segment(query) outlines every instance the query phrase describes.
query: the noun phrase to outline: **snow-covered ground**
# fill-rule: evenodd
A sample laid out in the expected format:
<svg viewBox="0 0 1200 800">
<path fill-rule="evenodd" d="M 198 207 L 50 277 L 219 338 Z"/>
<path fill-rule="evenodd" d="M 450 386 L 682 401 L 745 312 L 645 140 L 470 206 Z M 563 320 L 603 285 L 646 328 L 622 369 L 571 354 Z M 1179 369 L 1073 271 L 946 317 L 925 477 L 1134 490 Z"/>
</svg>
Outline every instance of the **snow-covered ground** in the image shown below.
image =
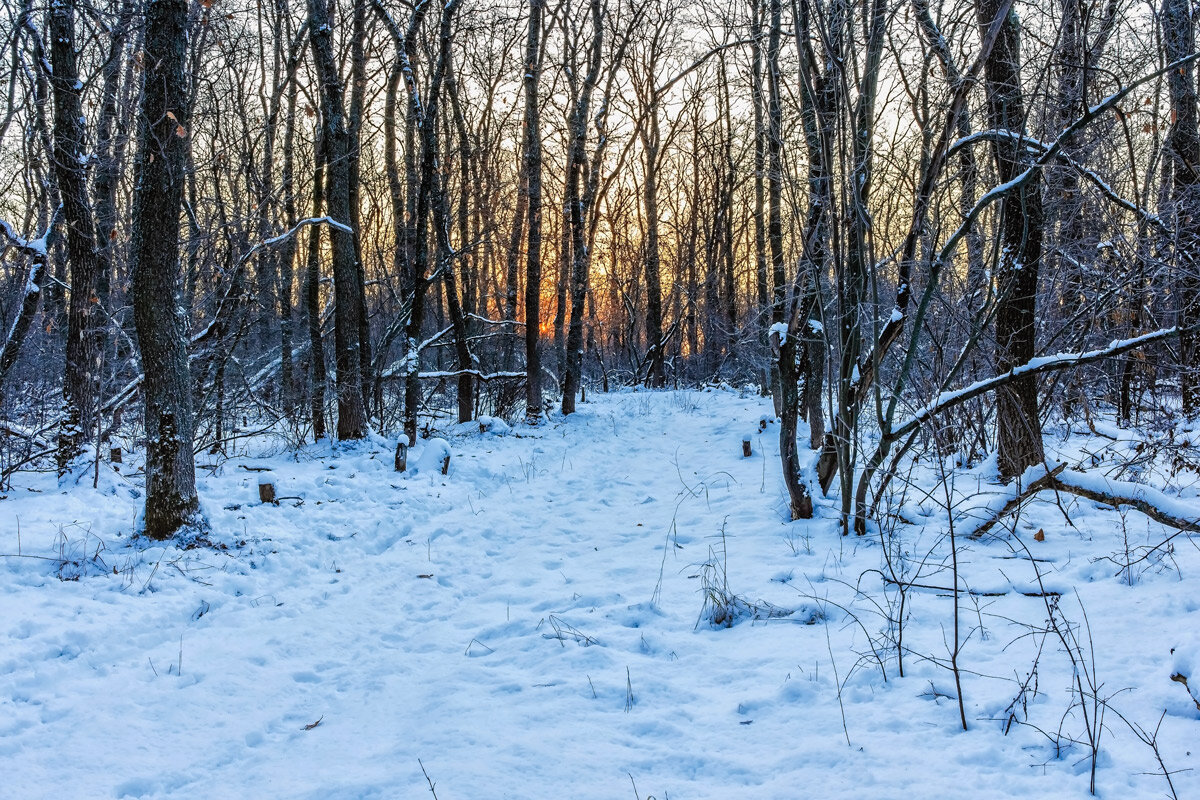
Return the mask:
<svg viewBox="0 0 1200 800">
<path fill-rule="evenodd" d="M 1086 797 L 1097 731 L 1097 792 L 1111 798 L 1162 798 L 1192 798 L 1200 797 L 1200 710 L 1173 674 L 1195 669 L 1191 692 L 1200 694 L 1200 539 L 1181 535 L 1126 570 L 1120 567 L 1172 533 L 1142 516 L 1047 492 L 978 540 L 958 538 L 958 660 L 968 731 L 962 732 L 954 673 L 955 613 L 946 506 L 952 505 L 957 531 L 1007 496 L 988 465 L 957 472 L 948 498 L 931 461 L 904 472 L 883 534 L 844 538 L 837 534 L 836 498 L 818 499 L 816 520 L 788 522 L 779 472 L 777 425 L 759 423 L 770 403 L 729 392 L 629 392 L 593 397 L 576 415 L 536 428 L 443 430 L 452 455 L 449 475 L 440 475 L 440 444 L 417 445 L 404 475 L 392 471 L 394 439 L 236 457 L 198 471 L 212 541 L 188 549 L 130 540 L 141 500 L 136 455 L 93 490 L 91 474 L 59 487 L 49 475 L 18 474 L 0 507 L 0 794 L 4 798 L 424 798 L 487 800 L 499 798 L 993 798 Z M 1131 444 L 1048 434 L 1048 446 L 1072 467 L 1099 474 Z M 1159 484 L 1180 507 L 1200 516 L 1200 490 L 1182 476 Z M 260 504 L 257 484 L 272 477 L 280 504 Z M 751 435 L 752 457 L 742 458 L 742 436 Z"/>
</svg>

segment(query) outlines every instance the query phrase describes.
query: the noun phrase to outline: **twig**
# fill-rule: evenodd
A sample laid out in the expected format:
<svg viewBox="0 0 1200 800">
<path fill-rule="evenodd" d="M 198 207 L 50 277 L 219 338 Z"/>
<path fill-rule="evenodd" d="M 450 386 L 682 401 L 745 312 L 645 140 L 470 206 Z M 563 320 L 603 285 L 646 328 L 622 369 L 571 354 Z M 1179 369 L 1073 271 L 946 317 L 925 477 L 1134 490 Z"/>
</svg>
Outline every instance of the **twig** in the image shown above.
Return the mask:
<svg viewBox="0 0 1200 800">
<path fill-rule="evenodd" d="M 420 758 L 417 759 L 422 772 L 427 781 L 434 800 L 437 800 L 437 797 L 434 784 L 424 766 Z"/>
</svg>

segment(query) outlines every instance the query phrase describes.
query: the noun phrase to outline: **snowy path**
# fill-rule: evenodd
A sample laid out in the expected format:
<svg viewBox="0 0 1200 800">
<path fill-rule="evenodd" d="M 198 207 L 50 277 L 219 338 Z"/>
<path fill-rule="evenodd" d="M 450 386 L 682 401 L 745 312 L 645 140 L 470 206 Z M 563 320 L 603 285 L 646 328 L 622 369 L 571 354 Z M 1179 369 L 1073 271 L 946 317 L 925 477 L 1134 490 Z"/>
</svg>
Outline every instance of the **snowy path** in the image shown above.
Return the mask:
<svg viewBox="0 0 1200 800">
<path fill-rule="evenodd" d="M 7 558 L 0 565 L 0 797 L 431 798 L 422 764 L 441 798 L 631 798 L 657 798 L 954 797 L 1086 797 L 1086 762 L 1080 749 L 1056 759 L 1042 735 L 1022 726 L 1005 738 L 994 721 L 1012 695 L 1013 672 L 1029 665 L 1004 653 L 1014 634 L 987 609 L 971 611 L 995 636 L 976 641 L 964 656 L 971 670 L 1000 678 L 967 677 L 969 733 L 956 732 L 958 712 L 948 671 L 913 657 L 904 680 L 870 662 L 868 640 L 881 625 L 861 611 L 864 628 L 822 598 L 850 607 L 859 600 L 850 587 L 879 562 L 878 541 L 843 540 L 833 533 L 831 505 L 820 506 L 825 519 L 789 524 L 783 519 L 774 426 L 754 439 L 754 456 L 743 460 L 739 444 L 767 409 L 758 398 L 718 393 L 636 393 L 601 398 L 542 430 L 454 437 L 450 476 L 392 473 L 389 443 L 257 460 L 234 459 L 201 484 L 216 539 L 231 550 L 123 547 L 139 502 L 119 479 L 100 503 L 90 486 L 61 495 L 40 477 L 0 505 L 0 552 L 15 553 L 18 517 L 24 553 L 53 553 L 60 525 L 69 547 L 106 549 L 82 581 L 59 582 L 49 561 Z M 1200 722 L 1161 673 L 1157 651 L 1119 659 L 1112 690 L 1130 673 L 1156 669 L 1136 719 L 1151 726 L 1166 706 L 1162 748 L 1173 769 L 1199 768 Z M 798 612 L 792 618 L 714 629 L 700 621 L 704 563 L 727 547 L 730 590 Z M 1163 797 L 1163 779 L 1135 774 L 1152 769 L 1153 754 L 1124 736 L 1102 755 L 1101 787 L 1113 797 Z M 1158 619 L 1200 630 L 1195 569 L 1187 592 L 1165 580 L 1138 596 L 1150 623 L 1131 623 L 1148 638 Z M 916 651 L 943 655 L 948 600 L 932 595 L 912 598 L 911 641 Z M 284 500 L 279 507 L 256 504 L 255 476 L 236 466 L 270 464 Z M 1040 702 L 1060 718 L 1068 684 L 1054 685 L 1048 656 Z M 1096 635 L 1128 636 L 1119 619 L 1088 601 Z M 1042 600 L 1016 596 L 1003 611 L 1043 619 Z M 1014 569 L 995 549 L 974 558 L 979 570 Z M 1200 796 L 1200 779 L 1188 772 L 1174 778 L 1181 797 Z"/>
</svg>

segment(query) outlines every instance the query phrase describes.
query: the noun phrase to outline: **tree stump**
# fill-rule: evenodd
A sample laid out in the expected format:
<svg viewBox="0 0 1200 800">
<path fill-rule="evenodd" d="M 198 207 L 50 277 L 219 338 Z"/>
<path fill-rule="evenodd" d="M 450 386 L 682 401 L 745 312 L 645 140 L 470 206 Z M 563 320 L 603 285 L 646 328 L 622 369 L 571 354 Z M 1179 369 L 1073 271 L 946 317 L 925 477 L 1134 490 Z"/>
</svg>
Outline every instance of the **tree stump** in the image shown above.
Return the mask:
<svg viewBox="0 0 1200 800">
<path fill-rule="evenodd" d="M 407 455 L 408 447 L 405 442 L 401 441 L 397 443 L 394 461 L 394 468 L 396 472 L 405 472 L 407 469 Z"/>
<path fill-rule="evenodd" d="M 451 458 L 451 455 L 447 452 L 442 460 L 441 469 L 441 474 L 446 475 L 447 476 Z"/>
<path fill-rule="evenodd" d="M 276 501 L 276 492 L 274 483 L 268 478 L 260 478 L 258 486 L 260 501 L 263 503 L 270 503 L 274 504 Z"/>
<path fill-rule="evenodd" d="M 742 451 L 743 457 L 747 458 L 752 455 L 752 450 L 751 441 L 750 437 L 744 437 L 742 441 Z"/>
<path fill-rule="evenodd" d="M 110 463 L 115 464 L 121 464 L 123 459 L 122 450 L 119 446 L 110 447 Z"/>
</svg>

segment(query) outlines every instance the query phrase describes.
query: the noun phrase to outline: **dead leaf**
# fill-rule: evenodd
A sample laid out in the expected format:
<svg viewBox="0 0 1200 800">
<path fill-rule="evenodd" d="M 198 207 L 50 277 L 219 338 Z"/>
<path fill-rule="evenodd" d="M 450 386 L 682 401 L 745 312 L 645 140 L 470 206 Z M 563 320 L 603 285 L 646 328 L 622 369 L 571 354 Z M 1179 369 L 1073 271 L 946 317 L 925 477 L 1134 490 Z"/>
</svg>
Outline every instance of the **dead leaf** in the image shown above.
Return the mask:
<svg viewBox="0 0 1200 800">
<path fill-rule="evenodd" d="M 1033 537 L 1035 541 L 1041 542 L 1045 542 L 1045 537 L 1044 530 L 1039 529 Z"/>
<path fill-rule="evenodd" d="M 320 725 L 323 719 L 323 715 L 319 718 L 315 722 L 305 725 L 303 729 L 307 731 L 315 728 Z"/>
</svg>

